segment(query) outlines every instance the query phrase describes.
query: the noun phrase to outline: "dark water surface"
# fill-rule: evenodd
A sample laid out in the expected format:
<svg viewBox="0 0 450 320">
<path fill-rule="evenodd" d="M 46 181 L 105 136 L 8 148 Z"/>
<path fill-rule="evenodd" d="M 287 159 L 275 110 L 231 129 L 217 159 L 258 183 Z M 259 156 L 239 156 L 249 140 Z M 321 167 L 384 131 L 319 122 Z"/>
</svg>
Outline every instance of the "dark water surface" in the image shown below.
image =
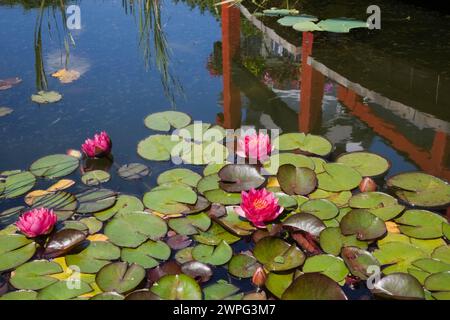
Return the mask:
<svg viewBox="0 0 450 320">
<path fill-rule="evenodd" d="M 388 175 L 411 170 L 423 170 L 448 180 L 450 176 L 449 146 L 450 142 L 450 19 L 445 14 L 407 5 L 383 1 L 382 11 L 388 19 L 380 31 L 356 31 L 349 34 L 303 34 L 278 27 L 274 19 L 249 18 L 252 7 L 227 9 L 223 18 L 211 6 L 201 11 L 194 1 L 186 2 L 161 1 L 161 29 L 167 42 L 167 54 L 156 59 L 154 29 L 150 28 L 149 40 L 151 57 L 145 56 L 145 29 L 139 28 L 139 11 L 131 12 L 128 1 L 110 1 L 91 0 L 77 2 L 81 9 L 82 29 L 71 31 L 75 45 L 70 48 L 69 67 L 82 72 L 81 78 L 70 84 L 62 84 L 48 74 L 65 66 L 64 38 L 66 34 L 63 28 L 59 8 L 44 8 L 41 53 L 36 53 L 35 28 L 40 8 L 27 8 L 12 1 L 0 1 L 0 79 L 19 76 L 24 81 L 14 88 L 0 92 L 0 105 L 14 109 L 12 114 L 0 118 L 0 170 L 25 169 L 36 159 L 54 153 L 63 153 L 70 148 L 78 149 L 85 138 L 105 129 L 112 137 L 115 166 L 133 162 L 142 162 L 151 166 L 152 176 L 142 184 L 126 183 L 115 175 L 104 187 L 140 196 L 154 185 L 158 174 L 172 167 L 172 163 L 151 163 L 140 158 L 136 152 L 137 143 L 152 133 L 142 123 L 147 114 L 172 108 L 190 114 L 193 119 L 234 128 L 246 124 L 269 129 L 276 128 L 284 132 L 305 131 L 324 135 L 336 145 L 335 155 L 345 152 L 364 149 L 381 154 L 391 161 L 392 166 Z M 305 0 L 304 9 L 310 13 L 327 17 L 352 16 L 360 19 L 366 16 L 364 4 L 332 10 L 328 1 L 314 5 Z M 48 80 L 48 89 L 60 92 L 64 99 L 57 104 L 37 105 L 29 99 L 42 85 L 42 79 L 37 76 L 36 61 L 43 61 Z M 21 199 L 0 202 L 0 211 L 21 204 Z M 158 64 L 168 68 L 168 80 L 158 69 Z M 70 176 L 79 182 L 80 172 Z"/>
</svg>

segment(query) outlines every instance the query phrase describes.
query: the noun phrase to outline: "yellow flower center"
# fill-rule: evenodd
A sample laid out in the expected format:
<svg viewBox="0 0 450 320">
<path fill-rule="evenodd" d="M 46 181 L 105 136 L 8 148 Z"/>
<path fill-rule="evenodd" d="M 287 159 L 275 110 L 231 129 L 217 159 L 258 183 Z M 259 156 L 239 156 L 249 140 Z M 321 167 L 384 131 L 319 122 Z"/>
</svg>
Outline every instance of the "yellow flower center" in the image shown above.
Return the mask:
<svg viewBox="0 0 450 320">
<path fill-rule="evenodd" d="M 263 199 L 259 199 L 253 202 L 254 208 L 260 210 L 258 209 L 262 209 L 266 207 L 267 207 L 267 201 Z"/>
</svg>

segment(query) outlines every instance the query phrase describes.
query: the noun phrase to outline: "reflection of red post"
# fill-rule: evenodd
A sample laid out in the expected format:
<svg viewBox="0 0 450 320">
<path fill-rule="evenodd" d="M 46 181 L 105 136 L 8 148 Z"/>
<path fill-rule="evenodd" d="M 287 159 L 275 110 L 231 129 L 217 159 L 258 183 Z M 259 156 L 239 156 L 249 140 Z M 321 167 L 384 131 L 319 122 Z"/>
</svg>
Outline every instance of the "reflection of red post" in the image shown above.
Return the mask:
<svg viewBox="0 0 450 320">
<path fill-rule="evenodd" d="M 310 132 L 319 125 L 321 118 L 322 104 L 324 88 L 324 76 L 308 64 L 308 58 L 312 53 L 314 37 L 313 33 L 309 32 L 303 32 L 302 41 L 302 58 L 301 73 L 300 96 L 299 128 L 299 131 L 306 132 Z"/>
<path fill-rule="evenodd" d="M 400 152 L 406 153 L 410 159 L 416 163 L 421 169 L 430 174 L 449 180 L 450 178 L 450 171 L 447 162 L 448 151 L 450 147 L 450 138 L 446 133 L 440 132 L 436 132 L 431 150 L 427 151 L 416 145 L 398 131 L 395 125 L 390 123 L 374 114 L 369 107 L 362 102 L 362 98 L 352 90 L 339 85 L 338 88 L 338 100 L 348 108 L 352 114 L 364 122 L 377 134 L 390 142 L 393 148 Z"/>
<path fill-rule="evenodd" d="M 232 83 L 232 62 L 234 57 L 239 54 L 240 46 L 240 12 L 239 8 L 226 4 L 222 4 L 222 47 L 223 69 L 223 101 L 224 113 L 223 122 L 220 123 L 223 127 L 233 129 L 240 127 L 241 121 L 241 107 L 240 90 Z"/>
</svg>

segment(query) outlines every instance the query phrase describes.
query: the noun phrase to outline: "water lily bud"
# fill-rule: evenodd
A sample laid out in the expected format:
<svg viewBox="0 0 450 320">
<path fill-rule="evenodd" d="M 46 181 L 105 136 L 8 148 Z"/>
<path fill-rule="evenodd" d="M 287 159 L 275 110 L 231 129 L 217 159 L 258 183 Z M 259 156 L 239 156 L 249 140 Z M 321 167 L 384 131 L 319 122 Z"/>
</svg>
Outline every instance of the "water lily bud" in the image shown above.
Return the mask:
<svg viewBox="0 0 450 320">
<path fill-rule="evenodd" d="M 103 131 L 99 134 L 95 134 L 93 139 L 86 139 L 84 143 L 81 148 L 83 152 L 87 157 L 92 158 L 99 158 L 107 156 L 110 154 L 112 146 L 111 140 L 107 133 Z"/>
<path fill-rule="evenodd" d="M 377 189 L 377 185 L 374 180 L 368 177 L 365 177 L 361 182 L 359 186 L 360 191 L 363 192 L 367 192 L 376 191 Z"/>
<path fill-rule="evenodd" d="M 266 280 L 266 274 L 263 268 L 262 267 L 258 267 L 252 277 L 252 282 L 255 286 L 260 287 L 261 287 L 265 284 Z"/>
</svg>

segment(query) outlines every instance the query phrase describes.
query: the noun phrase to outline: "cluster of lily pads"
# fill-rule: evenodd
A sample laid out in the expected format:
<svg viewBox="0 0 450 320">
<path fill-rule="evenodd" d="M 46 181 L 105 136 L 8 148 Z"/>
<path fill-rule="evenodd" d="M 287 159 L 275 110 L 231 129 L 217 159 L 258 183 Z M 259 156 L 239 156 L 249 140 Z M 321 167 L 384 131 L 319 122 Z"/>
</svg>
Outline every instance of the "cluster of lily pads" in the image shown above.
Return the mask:
<svg viewBox="0 0 450 320">
<path fill-rule="evenodd" d="M 375 273 L 379 272 L 368 287 L 374 296 L 398 299 L 450 299 L 450 226 L 445 217 L 435 212 L 450 205 L 450 187 L 447 182 L 422 172 L 406 172 L 384 179 L 391 163 L 379 155 L 368 152 L 352 152 L 333 157 L 333 145 L 326 139 L 317 135 L 301 133 L 280 134 L 272 144 L 277 147 L 267 160 L 255 165 L 237 164 L 227 156 L 222 163 L 216 163 L 197 151 L 213 143 L 227 149 L 223 141 L 206 142 L 196 139 L 187 141 L 190 152 L 181 159 L 193 169 L 178 167 L 159 174 L 155 185 L 143 195 L 120 194 L 103 186 L 112 174 L 98 169 L 85 172 L 79 178 L 75 173 L 83 160 L 75 153 L 50 155 L 33 162 L 28 170 L 5 171 L 0 173 L 0 202 L 24 196 L 23 205 L 0 212 L 0 223 L 9 222 L 0 232 L 0 299 L 83 299 L 102 300 L 205 299 L 214 300 L 235 299 L 347 299 L 346 291 L 365 286 Z M 155 132 L 138 143 L 137 153 L 156 167 L 158 161 L 169 161 L 174 154 L 175 142 L 186 138 L 169 133 L 182 129 L 193 130 L 191 117 L 176 110 L 148 115 L 144 125 Z M 266 224 L 265 228 L 258 228 L 235 211 L 241 203 L 241 192 L 263 188 L 273 193 L 284 210 L 277 219 Z M 36 208 L 50 208 L 59 218 L 51 234 L 30 238 L 20 232 L 14 222 L 21 213 Z M 115 174 L 131 183 L 148 179 L 151 169 L 143 163 L 130 163 L 119 167 Z M 240 281 L 250 283 L 250 278 L 255 290 L 241 292 Z M 213 129 L 224 130 L 213 125 L 203 123 L 202 132 Z M 361 182 L 368 179 L 374 182 L 370 191 Z M 34 188 L 37 183 L 51 185 L 44 190 Z M 82 187 L 73 180 L 81 180 Z"/>
<path fill-rule="evenodd" d="M 262 11 L 264 16 L 283 16 L 277 21 L 280 25 L 292 27 L 295 31 L 306 32 L 318 31 L 340 33 L 348 33 L 351 29 L 358 28 L 368 28 L 367 22 L 359 20 L 347 18 L 336 18 L 321 20 L 314 16 L 305 14 L 299 14 L 299 11 L 294 9 L 281 9 L 273 8 Z"/>
</svg>

